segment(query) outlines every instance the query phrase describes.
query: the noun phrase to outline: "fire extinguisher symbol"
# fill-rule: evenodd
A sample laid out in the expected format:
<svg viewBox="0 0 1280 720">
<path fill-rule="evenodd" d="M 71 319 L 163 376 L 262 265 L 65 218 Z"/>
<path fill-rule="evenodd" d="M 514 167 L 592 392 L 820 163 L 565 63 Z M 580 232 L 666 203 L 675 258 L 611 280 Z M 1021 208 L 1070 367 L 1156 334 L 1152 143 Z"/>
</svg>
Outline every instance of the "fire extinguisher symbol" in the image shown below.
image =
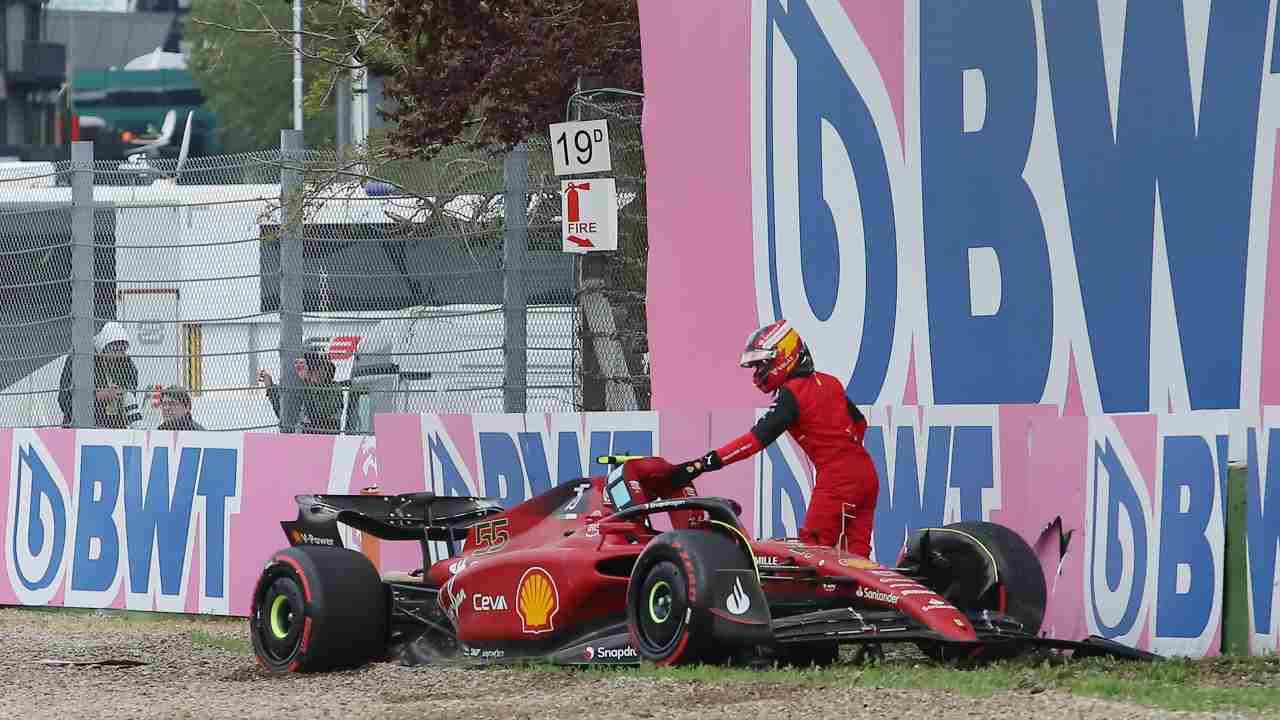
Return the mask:
<svg viewBox="0 0 1280 720">
<path fill-rule="evenodd" d="M 578 191 L 589 191 L 591 186 L 589 182 L 587 183 L 569 183 L 564 190 L 567 194 L 567 221 L 571 223 L 580 221 L 580 203 Z"/>
</svg>

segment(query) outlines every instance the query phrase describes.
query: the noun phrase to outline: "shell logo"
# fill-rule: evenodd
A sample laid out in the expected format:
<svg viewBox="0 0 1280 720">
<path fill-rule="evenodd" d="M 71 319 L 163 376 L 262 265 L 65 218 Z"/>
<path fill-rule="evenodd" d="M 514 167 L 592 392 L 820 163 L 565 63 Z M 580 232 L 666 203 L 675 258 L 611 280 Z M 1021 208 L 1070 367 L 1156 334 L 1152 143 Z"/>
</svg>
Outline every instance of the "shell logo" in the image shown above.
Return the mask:
<svg viewBox="0 0 1280 720">
<path fill-rule="evenodd" d="M 521 619 L 523 632 L 533 634 L 554 631 L 553 619 L 559 608 L 558 590 L 550 573 L 541 567 L 530 567 L 522 576 L 517 589 L 517 612 Z"/>
</svg>

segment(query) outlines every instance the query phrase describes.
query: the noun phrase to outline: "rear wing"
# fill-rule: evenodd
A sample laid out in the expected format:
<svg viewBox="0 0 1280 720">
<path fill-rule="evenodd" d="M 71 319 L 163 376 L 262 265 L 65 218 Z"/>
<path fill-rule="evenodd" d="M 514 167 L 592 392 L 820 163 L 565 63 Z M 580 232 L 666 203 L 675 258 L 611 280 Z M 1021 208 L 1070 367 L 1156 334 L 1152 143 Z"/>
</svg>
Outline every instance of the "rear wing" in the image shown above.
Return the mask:
<svg viewBox="0 0 1280 720">
<path fill-rule="evenodd" d="M 488 516 L 503 512 L 503 508 L 496 502 L 483 498 L 464 496 L 441 497 L 427 491 L 387 496 L 320 494 L 294 496 L 299 509 L 297 520 L 280 523 L 292 545 L 309 544 L 342 546 L 336 524 L 341 523 L 384 540 L 441 541 L 450 543 L 464 539 L 471 525 Z"/>
</svg>

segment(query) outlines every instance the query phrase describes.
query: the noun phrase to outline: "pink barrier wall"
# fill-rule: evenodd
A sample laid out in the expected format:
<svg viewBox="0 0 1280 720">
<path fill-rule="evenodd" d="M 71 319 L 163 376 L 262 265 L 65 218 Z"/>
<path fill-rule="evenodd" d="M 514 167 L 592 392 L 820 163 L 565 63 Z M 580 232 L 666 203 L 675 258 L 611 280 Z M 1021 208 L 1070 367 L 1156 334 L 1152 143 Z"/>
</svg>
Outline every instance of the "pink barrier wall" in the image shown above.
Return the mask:
<svg viewBox="0 0 1280 720">
<path fill-rule="evenodd" d="M 1260 100 L 1276 79 L 1277 0 L 1190 5 L 1052 2 L 755 0 L 728 4 L 640 0 L 646 99 L 644 126 L 650 197 L 649 328 L 654 408 L 666 413 L 767 405 L 735 361 L 750 330 L 785 316 L 809 343 L 819 368 L 845 380 L 851 398 L 872 412 L 885 492 L 877 519 L 877 552 L 894 546 L 917 519 L 985 518 L 1007 523 L 1036 544 L 1055 590 L 1050 617 L 1056 632 L 1094 632 L 1174 653 L 1214 653 L 1221 606 L 1223 485 L 1228 461 L 1249 464 L 1250 616 L 1255 650 L 1277 648 L 1277 511 L 1270 510 L 1271 407 L 1280 400 L 1279 262 L 1275 258 L 1279 109 Z M 804 463 L 784 446 L 756 464 L 757 527 L 785 526 L 803 495 Z M 1073 539 L 1058 573 L 1058 550 L 1040 530 L 1059 515 Z M 711 447 L 748 425 L 732 420 L 712 433 Z"/>
<path fill-rule="evenodd" d="M 567 480 L 604 471 L 593 459 L 604 453 L 660 454 L 674 461 L 695 457 L 753 423 L 757 410 L 720 410 L 712 412 L 603 413 L 583 415 L 380 416 L 374 439 L 249 434 L 39 430 L 0 430 L 0 456 L 9 461 L 0 496 L 0 547 L 6 572 L 0 575 L 0 604 L 50 604 L 244 615 L 256 576 L 271 552 L 287 544 L 278 523 L 296 516 L 295 493 L 356 492 L 375 481 L 385 493 L 421 491 L 490 496 L 509 506 Z M 1217 653 L 1221 612 L 1226 468 L 1238 445 L 1250 460 L 1248 537 L 1250 558 L 1249 599 L 1255 651 L 1276 650 L 1276 549 L 1280 531 L 1280 495 L 1269 481 L 1280 468 L 1280 408 L 1250 417 L 1237 412 L 1061 418 L 1053 406 L 869 408 L 867 443 L 882 480 L 872 554 L 881 562 L 894 563 L 903 539 L 916 528 L 966 520 L 990 520 L 1010 526 L 1036 549 L 1051 592 L 1044 632 L 1069 639 L 1097 633 L 1167 653 L 1199 655 Z M 802 521 L 814 475 L 802 452 L 786 437 L 759 455 L 699 479 L 700 493 L 733 498 L 742 505 L 742 521 L 755 537 L 794 537 Z M 413 543 L 382 543 L 383 570 L 417 568 L 419 550 Z M 1070 539 L 1062 556 L 1056 527 L 1045 530 L 1057 517 Z M 359 547 L 359 534 L 346 529 L 343 543 Z"/>
</svg>

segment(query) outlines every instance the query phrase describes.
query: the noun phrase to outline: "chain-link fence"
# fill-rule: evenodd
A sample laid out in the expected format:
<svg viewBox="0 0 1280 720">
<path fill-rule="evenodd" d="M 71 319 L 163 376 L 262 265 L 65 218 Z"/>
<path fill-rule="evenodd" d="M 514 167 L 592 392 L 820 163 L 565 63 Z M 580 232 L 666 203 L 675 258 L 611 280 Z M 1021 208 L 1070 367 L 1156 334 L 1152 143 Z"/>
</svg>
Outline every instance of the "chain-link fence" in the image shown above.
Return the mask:
<svg viewBox="0 0 1280 720">
<path fill-rule="evenodd" d="M 0 425 L 153 428 L 367 433 L 377 412 L 549 412 L 649 407 L 643 308 L 644 274 L 643 170 L 637 106 L 610 118 L 620 199 L 619 252 L 585 258 L 561 252 L 559 187 L 544 139 L 501 156 L 450 150 L 427 162 L 381 162 L 286 147 L 270 153 L 119 164 L 86 160 L 0 169 L 0 331 Z"/>
<path fill-rule="evenodd" d="M 577 303 L 582 314 L 577 355 L 583 405 L 594 408 L 623 409 L 646 409 L 650 408 L 649 355 L 645 306 L 648 250 L 646 178 L 641 126 L 643 97 L 637 94 L 610 88 L 577 92 L 569 103 L 567 120 L 608 120 L 612 170 L 599 175 L 614 178 L 618 195 L 618 251 L 583 255 L 579 266 Z M 550 163 L 550 147 L 539 153 Z M 553 230 L 559 240 L 559 218 Z"/>
</svg>

